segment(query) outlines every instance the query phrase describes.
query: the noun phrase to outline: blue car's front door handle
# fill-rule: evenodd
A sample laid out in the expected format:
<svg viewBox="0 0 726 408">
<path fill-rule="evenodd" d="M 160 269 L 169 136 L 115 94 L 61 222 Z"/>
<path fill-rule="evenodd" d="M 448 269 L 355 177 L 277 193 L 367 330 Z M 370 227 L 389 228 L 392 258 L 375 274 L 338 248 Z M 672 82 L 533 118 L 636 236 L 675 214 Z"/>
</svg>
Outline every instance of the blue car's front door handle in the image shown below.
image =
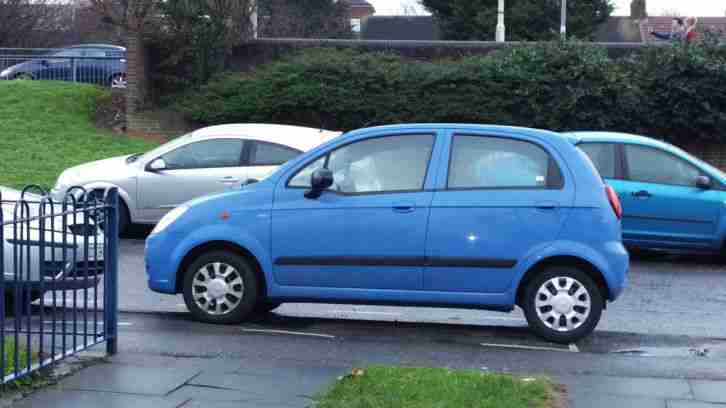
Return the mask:
<svg viewBox="0 0 726 408">
<path fill-rule="evenodd" d="M 393 211 L 399 213 L 410 213 L 415 211 L 415 205 L 411 203 L 401 203 L 399 204 L 395 204 L 393 207 Z"/>
<path fill-rule="evenodd" d="M 646 199 L 652 197 L 652 194 L 649 192 L 645 190 L 639 190 L 641 191 L 633 192 L 631 194 L 632 196 L 637 198 Z"/>
</svg>

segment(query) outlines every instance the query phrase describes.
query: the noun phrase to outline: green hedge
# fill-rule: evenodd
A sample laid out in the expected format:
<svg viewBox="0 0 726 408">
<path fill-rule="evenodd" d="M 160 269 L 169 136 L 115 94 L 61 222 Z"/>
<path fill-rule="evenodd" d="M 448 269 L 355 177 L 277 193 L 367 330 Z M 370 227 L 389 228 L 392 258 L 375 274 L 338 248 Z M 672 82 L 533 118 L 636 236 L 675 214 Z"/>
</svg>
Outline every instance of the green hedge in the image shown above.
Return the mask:
<svg viewBox="0 0 726 408">
<path fill-rule="evenodd" d="M 373 125 L 413 122 L 459 122 L 504 124 L 561 130 L 611 130 L 650 134 L 676 141 L 696 138 L 721 140 L 726 119 L 726 51 L 714 45 L 651 47 L 624 59 L 610 59 L 603 47 L 581 43 L 545 43 L 536 45 L 513 47 L 485 56 L 434 62 L 419 62 L 391 54 L 358 52 L 354 50 L 314 49 L 264 66 L 249 74 L 228 73 L 216 78 L 204 86 L 176 98 L 176 105 L 189 119 L 204 124 L 236 122 L 267 122 L 303 125 L 346 130 Z"/>
</svg>

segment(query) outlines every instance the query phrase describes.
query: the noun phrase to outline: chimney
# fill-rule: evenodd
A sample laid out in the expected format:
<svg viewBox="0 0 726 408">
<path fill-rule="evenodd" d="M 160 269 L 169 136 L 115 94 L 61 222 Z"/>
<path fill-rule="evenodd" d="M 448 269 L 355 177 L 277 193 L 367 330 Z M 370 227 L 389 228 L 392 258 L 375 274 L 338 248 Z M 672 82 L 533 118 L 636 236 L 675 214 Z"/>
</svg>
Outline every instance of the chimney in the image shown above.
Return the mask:
<svg viewBox="0 0 726 408">
<path fill-rule="evenodd" d="M 646 0 L 631 0 L 631 18 L 635 20 L 642 20 L 647 18 L 647 11 Z"/>
</svg>

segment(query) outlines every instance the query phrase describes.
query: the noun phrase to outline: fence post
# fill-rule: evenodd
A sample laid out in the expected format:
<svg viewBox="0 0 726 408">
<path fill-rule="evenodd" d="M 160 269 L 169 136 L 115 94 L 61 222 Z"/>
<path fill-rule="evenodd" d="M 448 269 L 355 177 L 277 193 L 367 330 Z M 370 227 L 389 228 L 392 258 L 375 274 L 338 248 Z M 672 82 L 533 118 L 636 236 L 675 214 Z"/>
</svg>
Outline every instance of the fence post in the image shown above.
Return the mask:
<svg viewBox="0 0 726 408">
<path fill-rule="evenodd" d="M 107 191 L 105 199 L 106 214 L 106 223 L 105 227 L 106 231 L 104 239 L 106 248 L 104 256 L 104 261 L 106 265 L 104 277 L 104 327 L 106 339 L 106 348 L 107 354 L 112 355 L 117 353 L 117 345 L 118 301 L 118 271 L 119 249 L 118 244 L 119 236 L 118 215 L 119 207 L 118 192 L 117 188 L 112 188 Z"/>
<path fill-rule="evenodd" d="M 71 62 L 72 78 L 72 82 L 77 82 L 77 66 L 76 59 L 72 57 L 71 58 Z"/>
</svg>

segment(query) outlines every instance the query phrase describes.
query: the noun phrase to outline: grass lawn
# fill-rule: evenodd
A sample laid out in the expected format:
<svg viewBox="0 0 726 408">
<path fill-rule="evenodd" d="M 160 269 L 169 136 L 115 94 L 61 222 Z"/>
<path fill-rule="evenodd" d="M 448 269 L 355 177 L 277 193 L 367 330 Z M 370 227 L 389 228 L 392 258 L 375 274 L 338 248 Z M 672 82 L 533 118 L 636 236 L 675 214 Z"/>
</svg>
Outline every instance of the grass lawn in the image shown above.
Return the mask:
<svg viewBox="0 0 726 408">
<path fill-rule="evenodd" d="M 373 366 L 363 370 L 357 370 L 340 380 L 325 394 L 318 398 L 318 408 L 462 408 L 545 408 L 553 407 L 556 400 L 553 385 L 545 379 L 524 379 L 512 376 L 472 371 L 459 371 L 437 368 L 410 368 L 379 366 Z"/>
<path fill-rule="evenodd" d="M 13 337 L 6 337 L 3 351 L 5 360 L 5 364 L 3 376 L 13 374 L 15 370 L 14 356 L 17 350 L 18 364 L 18 372 L 27 368 L 28 358 L 27 348 L 24 346 L 19 347 L 16 351 L 15 344 Z M 45 380 L 41 372 L 35 372 L 16 380 L 6 384 L 6 388 L 10 391 L 20 391 L 32 388 L 38 385 L 42 385 Z M 37 353 L 32 353 L 31 360 L 31 364 L 38 363 L 38 357 Z"/>
<path fill-rule="evenodd" d="M 0 185 L 12 187 L 22 187 L 29 184 L 38 184 L 46 188 L 51 188 L 61 171 L 69 167 L 90 161 L 148 150 L 156 145 L 140 139 L 132 139 L 96 129 L 92 122 L 92 116 L 97 99 L 105 95 L 108 91 L 95 86 L 53 81 L 0 81 Z"/>
</svg>

